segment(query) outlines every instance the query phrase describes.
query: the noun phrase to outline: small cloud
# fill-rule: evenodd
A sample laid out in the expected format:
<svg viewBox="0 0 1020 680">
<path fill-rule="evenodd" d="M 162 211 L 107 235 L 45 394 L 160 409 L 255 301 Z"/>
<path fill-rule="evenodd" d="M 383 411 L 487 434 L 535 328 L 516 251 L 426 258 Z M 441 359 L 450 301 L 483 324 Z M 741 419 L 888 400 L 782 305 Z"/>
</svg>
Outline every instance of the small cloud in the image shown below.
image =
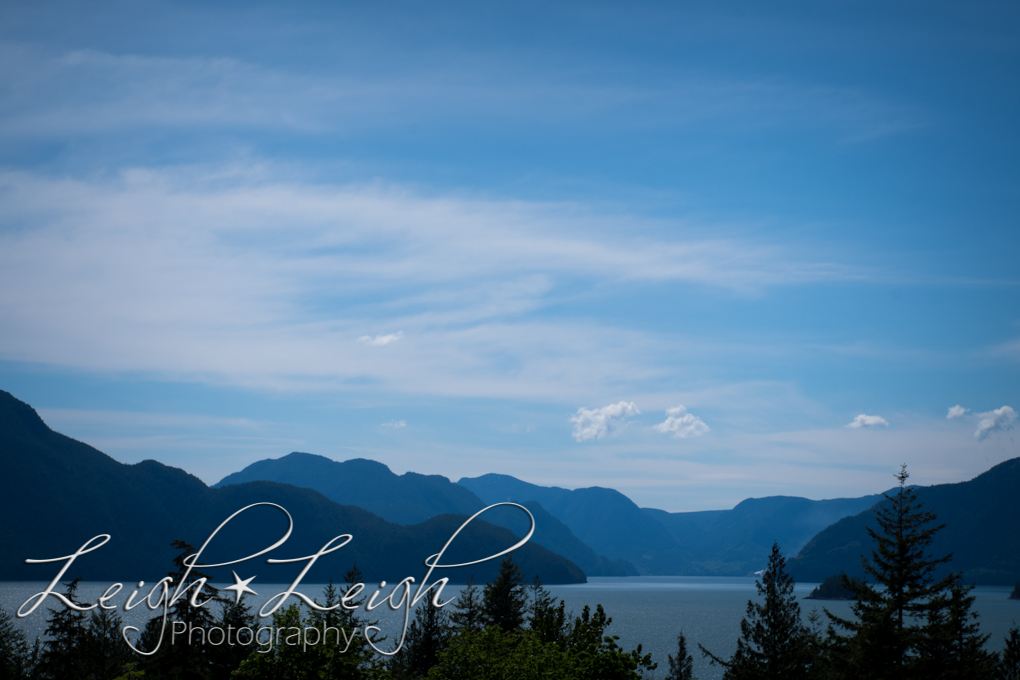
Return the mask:
<svg viewBox="0 0 1020 680">
<path fill-rule="evenodd" d="M 871 427 L 880 425 L 888 427 L 888 422 L 882 417 L 875 415 L 862 414 L 855 417 L 853 421 L 845 426 L 847 428 L 851 428 L 855 429 Z"/>
<path fill-rule="evenodd" d="M 992 433 L 1011 429 L 1017 421 L 1018 416 L 1016 411 L 1008 405 L 1005 405 L 998 409 L 988 412 L 977 414 L 980 419 L 977 429 L 973 435 L 980 441 L 985 439 Z"/>
<path fill-rule="evenodd" d="M 393 420 L 381 424 L 382 427 L 392 428 L 397 429 L 406 427 L 406 421 L 402 420 Z"/>
<path fill-rule="evenodd" d="M 570 418 L 570 422 L 574 423 L 573 437 L 579 442 L 600 439 L 616 429 L 625 418 L 641 413 L 633 402 L 622 402 L 611 404 L 598 409 L 579 408 L 576 414 Z"/>
<path fill-rule="evenodd" d="M 675 438 L 685 438 L 701 436 L 710 430 L 709 426 L 699 418 L 687 412 L 686 406 L 680 405 L 666 410 L 667 420 L 653 427 L 656 431 L 670 434 Z"/>
<path fill-rule="evenodd" d="M 954 406 L 949 408 L 946 418 L 951 419 L 957 418 L 962 416 L 970 410 L 959 405 Z"/>
<path fill-rule="evenodd" d="M 358 341 L 365 344 L 373 346 L 385 346 L 396 342 L 402 338 L 403 332 L 398 332 L 393 334 L 370 336 L 366 335 L 358 338 Z"/>
</svg>

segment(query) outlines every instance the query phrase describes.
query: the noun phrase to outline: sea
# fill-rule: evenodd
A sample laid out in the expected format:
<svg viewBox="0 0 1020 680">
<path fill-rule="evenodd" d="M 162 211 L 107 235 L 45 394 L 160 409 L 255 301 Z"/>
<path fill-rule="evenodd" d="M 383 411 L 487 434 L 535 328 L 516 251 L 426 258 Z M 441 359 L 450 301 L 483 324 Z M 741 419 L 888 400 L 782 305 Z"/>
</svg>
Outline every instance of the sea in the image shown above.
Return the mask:
<svg viewBox="0 0 1020 680">
<path fill-rule="evenodd" d="M 694 660 L 695 675 L 702 680 L 718 680 L 723 673 L 720 667 L 711 665 L 698 649 L 699 643 L 718 657 L 726 658 L 733 653 L 749 600 L 758 601 L 755 579 L 750 577 L 641 577 L 592 577 L 584 584 L 546 586 L 556 599 L 564 601 L 567 611 L 579 616 L 586 604 L 593 609 L 600 603 L 612 621 L 606 633 L 619 636 L 618 644 L 628 651 L 640 644 L 659 666 L 644 676 L 651 679 L 664 677 L 668 669 L 667 655 L 676 653 L 677 634 L 683 631 Z M 983 633 L 991 634 L 986 646 L 990 650 L 1001 650 L 1010 627 L 1020 623 L 1020 601 L 1007 599 L 1012 588 L 1004 586 L 978 586 L 970 593 L 975 596 L 974 606 Z M 849 616 L 850 602 L 802 599 L 818 584 L 798 583 L 794 589 L 806 624 L 811 611 L 817 611 L 825 624 L 824 608 L 838 616 Z M 11 615 L 30 597 L 46 588 L 43 582 L 0 582 L 0 604 Z M 33 614 L 15 621 L 32 641 L 46 629 L 47 608 L 57 607 L 56 600 L 41 605 Z M 398 638 L 402 619 L 399 613 L 388 612 L 385 605 L 371 612 L 383 633 L 391 640 Z M 249 604 L 260 606 L 272 596 L 286 589 L 286 584 L 253 584 L 259 595 L 250 597 Z M 93 603 L 111 584 L 84 582 L 79 586 L 79 600 Z M 151 614 L 144 606 L 122 614 L 125 624 L 142 627 Z M 321 601 L 324 585 L 301 584 L 300 591 Z M 444 600 L 456 597 L 462 587 L 450 585 L 443 592 Z M 126 587 L 114 604 L 123 604 L 130 589 Z M 390 592 L 390 586 L 381 590 L 380 600 Z M 375 585 L 369 585 L 365 592 L 370 595 Z"/>
</svg>

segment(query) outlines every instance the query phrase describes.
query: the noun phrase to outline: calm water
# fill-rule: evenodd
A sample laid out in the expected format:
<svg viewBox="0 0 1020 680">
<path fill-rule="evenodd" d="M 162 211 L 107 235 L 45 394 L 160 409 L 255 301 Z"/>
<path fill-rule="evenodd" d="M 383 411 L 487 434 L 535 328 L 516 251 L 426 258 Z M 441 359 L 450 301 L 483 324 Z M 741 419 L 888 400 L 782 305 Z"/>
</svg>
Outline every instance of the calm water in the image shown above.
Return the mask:
<svg viewBox="0 0 1020 680">
<path fill-rule="evenodd" d="M 668 666 L 667 654 L 675 653 L 676 634 L 681 630 L 685 632 L 691 653 L 695 656 L 695 674 L 703 680 L 718 680 L 722 669 L 708 665 L 696 650 L 699 642 L 723 659 L 733 653 L 748 599 L 756 597 L 755 581 L 751 578 L 657 577 L 628 577 L 624 578 L 591 578 L 587 584 L 547 587 L 577 615 L 586 604 L 593 607 L 600 602 L 613 621 L 607 632 L 620 636 L 620 644 L 628 650 L 640 642 L 661 667 L 648 677 L 663 677 Z M 1020 623 L 1020 601 L 1008 600 L 1009 587 L 977 587 L 973 592 L 983 632 L 992 634 L 987 647 L 1001 650 L 1004 637 L 1015 621 Z M 29 597 L 45 588 L 46 583 L 0 583 L 0 604 L 11 614 Z M 17 623 L 32 640 L 45 629 L 46 608 L 57 604 L 53 601 Z M 801 600 L 804 617 L 812 610 L 826 607 L 836 615 L 849 614 L 849 603 Z M 371 614 L 379 620 L 384 633 L 399 635 L 399 624 L 384 606 Z M 258 605 L 285 589 L 286 585 L 254 583 L 261 596 L 251 599 Z M 82 601 L 93 602 L 109 584 L 82 583 L 79 591 Z M 124 615 L 124 623 L 142 626 L 152 613 L 142 607 Z M 301 591 L 321 599 L 322 585 L 302 586 Z M 797 584 L 795 593 L 803 599 L 816 584 Z M 444 592 L 444 597 L 455 597 L 460 587 L 450 586 Z M 123 591 L 114 604 L 123 604 L 127 594 Z"/>
</svg>

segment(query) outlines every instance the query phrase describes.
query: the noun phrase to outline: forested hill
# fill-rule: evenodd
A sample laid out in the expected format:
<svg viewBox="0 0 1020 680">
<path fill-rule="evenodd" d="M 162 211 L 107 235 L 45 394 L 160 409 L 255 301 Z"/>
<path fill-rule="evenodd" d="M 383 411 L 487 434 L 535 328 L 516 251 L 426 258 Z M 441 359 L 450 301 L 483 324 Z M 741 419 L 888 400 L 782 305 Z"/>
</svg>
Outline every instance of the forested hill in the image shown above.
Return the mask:
<svg viewBox="0 0 1020 680">
<path fill-rule="evenodd" d="M 424 575 L 423 559 L 439 551 L 466 516 L 445 514 L 411 527 L 394 525 L 360 508 L 337 504 L 316 491 L 273 482 L 252 482 L 215 490 L 182 470 L 150 460 L 128 466 L 87 445 L 52 431 L 31 407 L 0 390 L 0 514 L 5 518 L 0 524 L 0 580 L 50 580 L 60 569 L 52 564 L 26 564 L 24 560 L 67 556 L 96 535 L 111 534 L 108 544 L 77 559 L 66 576 L 97 580 L 154 580 L 172 569 L 172 559 L 178 552 L 169 545 L 178 538 L 199 546 L 215 527 L 234 512 L 253 503 L 270 502 L 284 506 L 294 518 L 294 533 L 272 557 L 293 558 L 312 555 L 336 535 L 353 534 L 353 541 L 336 552 L 321 558 L 305 581 L 338 580 L 355 562 L 367 579 L 397 581 L 409 575 L 419 579 Z M 207 560 L 225 561 L 248 555 L 274 543 L 287 529 L 286 517 L 277 510 L 263 506 L 246 513 L 211 544 Z M 509 530 L 480 522 L 461 535 L 443 561 L 464 562 L 500 552 L 518 541 Z M 545 583 L 582 583 L 586 577 L 575 564 L 538 546 L 527 544 L 513 554 L 530 580 L 537 573 Z M 292 565 L 267 565 L 263 558 L 243 565 L 263 581 L 291 581 L 300 569 Z M 499 568 L 498 560 L 443 574 L 463 583 L 471 573 L 481 582 L 492 578 Z"/>
<path fill-rule="evenodd" d="M 916 488 L 917 497 L 925 509 L 935 513 L 939 524 L 945 524 L 945 528 L 938 532 L 930 548 L 931 554 L 938 557 L 952 552 L 953 560 L 942 568 L 943 572 L 962 571 L 966 583 L 1010 585 L 1020 580 L 1020 531 L 1017 521 L 1020 515 L 1020 457 L 999 464 L 970 481 L 958 483 Z M 867 526 L 877 527 L 872 509 L 837 522 L 814 537 L 789 564 L 789 572 L 799 581 L 818 581 L 843 571 L 852 576 L 863 576 L 860 555 L 870 556 L 873 542 L 867 532 Z"/>
</svg>

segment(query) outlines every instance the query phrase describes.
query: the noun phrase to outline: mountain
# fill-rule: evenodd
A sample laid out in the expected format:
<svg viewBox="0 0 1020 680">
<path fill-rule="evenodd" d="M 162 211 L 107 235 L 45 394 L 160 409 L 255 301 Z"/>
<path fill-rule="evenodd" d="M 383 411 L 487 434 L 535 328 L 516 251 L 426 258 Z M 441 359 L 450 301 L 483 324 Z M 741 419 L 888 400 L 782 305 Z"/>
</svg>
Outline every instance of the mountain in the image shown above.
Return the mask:
<svg viewBox="0 0 1020 680">
<path fill-rule="evenodd" d="M 213 488 L 225 488 L 234 484 L 255 481 L 273 481 L 316 490 L 332 500 L 342 504 L 360 507 L 393 523 L 410 524 L 422 522 L 443 513 L 472 514 L 489 505 L 468 489 L 439 475 L 425 475 L 412 472 L 397 476 L 384 464 L 364 459 L 356 459 L 340 462 L 314 454 L 295 452 L 281 458 L 258 461 L 218 482 Z M 580 540 L 561 522 L 536 503 L 526 505 L 536 518 L 536 530 L 530 542 L 540 545 L 580 566 L 587 576 L 619 576 L 637 573 L 632 565 L 616 563 L 597 554 Z M 512 508 L 501 508 L 489 512 L 483 517 L 487 522 L 510 529 L 522 537 L 527 530 L 527 516 Z"/>
<path fill-rule="evenodd" d="M 1020 515 L 1020 457 L 999 464 L 970 481 L 926 487 L 915 487 L 918 501 L 937 516 L 937 522 L 946 526 L 935 535 L 929 554 L 938 557 L 952 553 L 953 558 L 937 575 L 960 570 L 966 583 L 1009 585 L 1020 579 L 1020 533 L 1017 529 L 1017 519 Z M 873 510 L 867 510 L 856 515 L 842 519 L 820 532 L 788 564 L 788 571 L 797 580 L 818 581 L 843 571 L 852 576 L 864 576 L 859 559 L 862 554 L 870 558 L 873 542 L 867 532 L 867 527 L 877 528 Z"/>
<path fill-rule="evenodd" d="M 214 488 L 252 481 L 274 481 L 312 489 L 339 503 L 360 507 L 390 522 L 407 525 L 420 523 L 441 514 L 472 514 L 484 506 L 475 494 L 439 475 L 426 475 L 410 472 L 398 476 L 382 463 L 364 459 L 356 459 L 340 462 L 318 455 L 295 452 L 281 458 L 258 461 L 222 479 Z"/>
<path fill-rule="evenodd" d="M 239 509 L 255 503 L 275 503 L 287 509 L 295 520 L 292 536 L 269 556 L 274 558 L 298 558 L 314 554 L 332 538 L 348 533 L 354 537 L 347 546 L 320 558 L 304 579 L 306 583 L 338 579 L 355 562 L 369 581 L 424 577 L 423 559 L 439 551 L 466 516 L 445 513 L 413 526 L 394 525 L 360 508 L 335 503 L 314 490 L 273 482 L 247 482 L 215 490 L 182 470 L 151 461 L 125 465 L 89 446 L 52 431 L 31 407 L 0 390 L 0 514 L 6 519 L 0 525 L 0 580 L 49 580 L 59 571 L 59 564 L 25 564 L 26 558 L 40 559 L 67 556 L 99 533 L 112 535 L 107 544 L 75 560 L 65 577 L 105 581 L 155 580 L 170 570 L 176 551 L 168 544 L 178 538 L 199 546 L 223 520 Z M 261 505 L 241 515 L 218 535 L 203 560 L 220 562 L 252 554 L 276 542 L 288 528 L 284 514 L 273 508 Z M 444 563 L 460 563 L 497 553 L 518 541 L 509 530 L 479 521 L 466 529 L 444 556 Z M 586 580 L 578 566 L 538 545 L 527 544 L 513 554 L 529 579 L 538 573 L 545 583 L 577 583 Z M 232 567 L 249 575 L 254 571 L 262 582 L 290 582 L 300 570 L 300 564 L 267 565 L 264 557 Z M 455 570 L 437 570 L 434 578 L 448 576 L 455 582 L 464 582 L 470 574 L 481 582 L 495 577 L 500 560 Z M 213 573 L 214 577 L 229 578 L 230 567 Z"/>
<path fill-rule="evenodd" d="M 800 549 L 819 531 L 841 518 L 872 507 L 882 496 L 816 501 L 803 498 L 780 496 L 745 500 L 730 510 L 672 513 L 650 508 L 642 509 L 617 491 L 598 487 L 574 490 L 534 485 L 506 475 L 490 474 L 474 478 L 462 478 L 458 483 L 472 491 L 487 503 L 509 500 L 520 502 L 532 500 L 539 502 L 593 549 L 610 557 L 630 561 L 645 575 L 745 576 L 764 567 L 774 541 L 789 555 Z"/>
<path fill-rule="evenodd" d="M 595 487 L 572 490 L 534 485 L 506 475 L 489 474 L 474 478 L 463 478 L 457 483 L 473 492 L 487 504 L 505 501 L 519 502 L 536 501 L 563 523 L 583 542 L 599 554 L 633 563 L 641 573 L 669 574 L 679 572 L 662 570 L 680 558 L 673 554 L 681 548 L 663 525 L 643 511 L 627 497 L 615 490 Z M 668 554 L 671 558 L 664 560 L 662 554 Z"/>
<path fill-rule="evenodd" d="M 660 522 L 684 548 L 689 557 L 690 574 L 716 574 L 743 575 L 761 569 L 767 560 L 773 543 L 778 543 L 784 554 L 795 555 L 817 533 L 842 518 L 859 513 L 873 506 L 884 497 L 880 494 L 858 498 L 815 501 L 798 497 L 779 496 L 744 500 L 731 510 L 671 513 L 646 507 L 645 512 Z"/>
</svg>

